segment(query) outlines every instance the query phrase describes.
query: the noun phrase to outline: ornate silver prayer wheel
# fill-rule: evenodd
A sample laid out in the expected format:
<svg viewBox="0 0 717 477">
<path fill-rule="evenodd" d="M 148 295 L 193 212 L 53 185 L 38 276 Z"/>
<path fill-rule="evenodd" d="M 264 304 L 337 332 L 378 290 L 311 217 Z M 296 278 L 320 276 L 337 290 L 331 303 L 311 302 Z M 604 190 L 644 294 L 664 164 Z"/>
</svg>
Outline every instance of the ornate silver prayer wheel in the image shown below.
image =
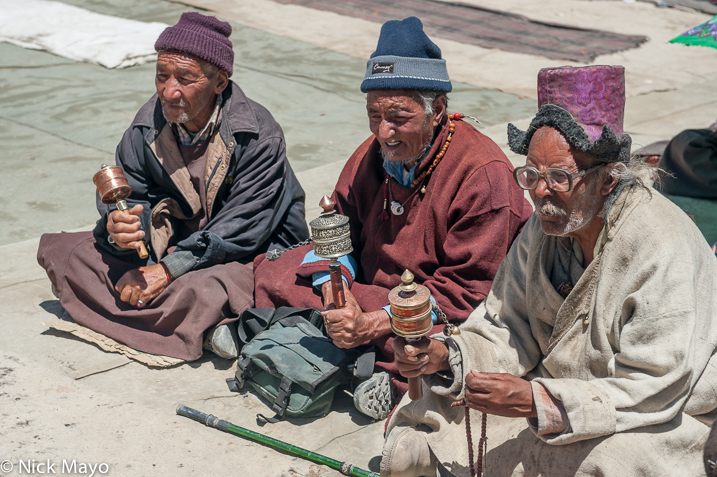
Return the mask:
<svg viewBox="0 0 717 477">
<path fill-rule="evenodd" d="M 391 326 L 394 333 L 408 341 L 418 341 L 432 330 L 433 324 L 431 312 L 432 308 L 430 291 L 427 287 L 414 283 L 414 276 L 408 269 L 401 276 L 402 283 L 391 291 L 388 296 L 391 313 Z M 421 380 L 419 376 L 414 378 L 408 378 L 409 396 L 412 400 L 419 400 L 422 396 Z"/>
<path fill-rule="evenodd" d="M 309 223 L 311 231 L 315 255 L 332 261 L 329 265 L 334 303 L 337 308 L 342 308 L 346 305 L 340 269 L 340 264 L 337 259 L 352 252 L 352 248 L 348 217 L 342 215 L 333 210 L 335 203 L 328 196 L 324 196 L 319 203 L 324 212 Z"/>
<path fill-rule="evenodd" d="M 322 214 L 310 222 L 310 225 L 315 254 L 320 258 L 335 259 L 353 252 L 350 235 L 349 218 L 332 210 L 335 204 L 328 196 L 324 196 L 319 205 L 325 210 Z"/>
<path fill-rule="evenodd" d="M 108 204 L 115 203 L 118 210 L 129 215 L 130 214 L 128 205 L 125 199 L 130 195 L 132 191 L 120 166 L 109 166 L 103 163 L 100 170 L 93 177 L 93 182 L 97 188 L 98 193 L 103 203 Z M 141 259 L 146 259 L 148 255 L 144 242 L 140 241 L 140 247 L 137 251 Z"/>
</svg>

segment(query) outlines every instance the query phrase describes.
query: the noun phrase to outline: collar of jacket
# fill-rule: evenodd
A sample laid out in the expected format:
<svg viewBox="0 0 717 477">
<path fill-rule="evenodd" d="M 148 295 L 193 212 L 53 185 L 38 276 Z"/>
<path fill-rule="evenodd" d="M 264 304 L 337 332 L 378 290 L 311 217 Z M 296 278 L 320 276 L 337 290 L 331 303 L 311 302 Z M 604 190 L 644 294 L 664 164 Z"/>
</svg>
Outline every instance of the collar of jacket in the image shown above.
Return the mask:
<svg viewBox="0 0 717 477">
<path fill-rule="evenodd" d="M 219 132 L 228 149 L 232 154 L 237 145 L 233 138 L 234 134 L 239 133 L 259 134 L 259 126 L 257 117 L 246 96 L 238 85 L 230 80 L 229 84 L 223 93 L 222 119 Z M 167 122 L 163 115 L 158 95 L 155 93 L 149 101 L 140 109 L 132 123 L 132 127 L 145 127 L 149 129 L 145 136 L 145 140 L 149 145 L 156 139 L 158 132 L 162 130 Z"/>
</svg>

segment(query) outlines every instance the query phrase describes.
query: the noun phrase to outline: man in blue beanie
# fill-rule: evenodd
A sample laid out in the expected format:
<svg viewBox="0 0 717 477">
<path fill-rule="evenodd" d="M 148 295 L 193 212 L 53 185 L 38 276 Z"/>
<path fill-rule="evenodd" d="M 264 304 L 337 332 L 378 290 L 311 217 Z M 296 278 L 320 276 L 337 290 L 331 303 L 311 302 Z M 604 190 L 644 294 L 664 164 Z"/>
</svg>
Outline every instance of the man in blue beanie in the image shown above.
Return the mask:
<svg viewBox="0 0 717 477">
<path fill-rule="evenodd" d="M 369 60 L 361 90 L 367 94 L 367 111 L 371 134 L 346 163 L 332 196 L 338 212 L 348 216 L 354 252 L 343 259 L 347 307 L 334 309 L 328 274 L 328 261 L 317 258 L 310 244 L 284 253 L 276 262 L 259 257 L 255 260 L 255 298 L 257 307 L 312 307 L 324 310 L 327 332 L 337 346 L 347 349 L 370 343 L 379 349 L 374 376 L 357 386 L 353 399 L 359 410 L 375 419 L 384 419 L 392 409 L 395 397 L 406 392 L 408 384 L 397 374 L 391 344 L 393 338 L 388 310 L 388 292 L 401 282 L 401 274 L 408 268 L 420 283 L 428 287 L 437 304 L 451 321 L 462 322 L 486 296 L 501 261 L 532 210 L 512 178 L 512 166 L 498 146 L 462 119 L 462 114 L 447 114 L 447 94 L 453 88 L 439 48 L 425 35 L 420 19 L 413 17 L 383 24 L 376 51 Z M 444 325 L 434 311 L 434 332 L 440 331 Z"/>
<path fill-rule="evenodd" d="M 230 24 L 195 12 L 183 13 L 178 23 L 164 30 L 154 46 L 158 53 L 155 82 L 157 93 L 141 108 L 117 147 L 116 160 L 132 189 L 127 214 L 98 202 L 99 220 L 93 233 L 42 235 L 37 260 L 45 268 L 67 313 L 77 322 L 140 351 L 187 360 L 200 358 L 203 346 L 224 358 L 237 357 L 236 327 L 229 326 L 243 310 L 253 305 L 252 260 L 257 254 L 309 238 L 304 215 L 304 193 L 288 162 L 282 129 L 264 107 L 248 98 L 231 79 L 234 58 Z M 137 256 L 143 240 L 150 256 Z"/>
</svg>

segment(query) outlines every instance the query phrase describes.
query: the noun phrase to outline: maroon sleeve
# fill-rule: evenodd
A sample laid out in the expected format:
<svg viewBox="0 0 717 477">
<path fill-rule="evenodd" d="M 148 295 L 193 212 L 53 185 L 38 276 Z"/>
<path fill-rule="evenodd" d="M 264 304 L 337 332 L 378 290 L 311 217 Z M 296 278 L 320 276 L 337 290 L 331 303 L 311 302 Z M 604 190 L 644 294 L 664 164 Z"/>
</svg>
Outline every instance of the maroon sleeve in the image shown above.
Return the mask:
<svg viewBox="0 0 717 477">
<path fill-rule="evenodd" d="M 451 321 L 464 320 L 487 296 L 499 266 L 524 222 L 526 201 L 521 190 L 515 185 L 508 165 L 500 161 L 492 161 L 473 173 L 465 182 L 446 213 L 449 214 L 448 228 L 439 258 L 442 265 L 424 284 L 430 289 L 436 301 Z"/>
</svg>

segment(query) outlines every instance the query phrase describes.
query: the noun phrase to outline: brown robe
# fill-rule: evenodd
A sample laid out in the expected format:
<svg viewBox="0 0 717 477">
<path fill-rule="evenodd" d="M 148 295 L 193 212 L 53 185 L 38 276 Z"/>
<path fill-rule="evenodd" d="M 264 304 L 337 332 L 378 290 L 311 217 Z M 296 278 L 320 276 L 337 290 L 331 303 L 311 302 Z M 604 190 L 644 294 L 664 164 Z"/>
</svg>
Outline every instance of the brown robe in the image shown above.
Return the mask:
<svg viewBox="0 0 717 477">
<path fill-rule="evenodd" d="M 160 295 L 140 309 L 120 300 L 114 287 L 123 275 L 137 266 L 109 253 L 98 246 L 92 232 L 76 233 L 46 234 L 42 236 L 38 252 L 38 262 L 46 270 L 51 281 L 57 288 L 62 306 L 76 322 L 138 350 L 191 361 L 201 357 L 204 333 L 215 326 L 235 321 L 240 313 L 253 305 L 253 275 L 251 261 L 231 262 L 193 271 L 177 278 Z M 187 236 L 201 229 L 207 222 L 207 195 L 204 183 L 209 140 L 199 146 L 179 146 L 191 183 L 200 199 L 201 209 L 195 217 L 180 221 L 180 234 Z"/>
<path fill-rule="evenodd" d="M 38 261 L 58 290 L 62 306 L 76 322 L 137 350 L 191 361 L 201 357 L 204 332 L 216 325 L 235 321 L 240 313 L 253 305 L 251 293 L 253 282 L 251 263 L 232 262 L 190 272 L 176 279 L 156 298 L 141 309 L 121 301 L 114 287 L 125 272 L 138 267 L 110 254 L 98 247 L 91 232 L 48 234 L 42 236 L 38 253 Z"/>
</svg>

